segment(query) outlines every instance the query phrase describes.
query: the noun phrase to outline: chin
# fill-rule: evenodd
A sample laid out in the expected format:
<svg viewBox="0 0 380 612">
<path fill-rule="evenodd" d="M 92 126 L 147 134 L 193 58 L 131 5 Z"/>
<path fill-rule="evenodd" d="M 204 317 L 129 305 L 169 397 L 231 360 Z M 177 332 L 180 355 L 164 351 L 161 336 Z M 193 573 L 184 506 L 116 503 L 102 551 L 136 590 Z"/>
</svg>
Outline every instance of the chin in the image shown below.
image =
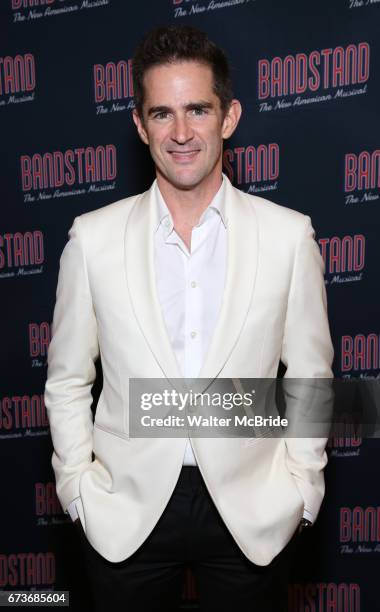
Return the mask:
<svg viewBox="0 0 380 612">
<path fill-rule="evenodd" d="M 169 176 L 168 175 L 168 180 L 174 185 L 179 188 L 186 189 L 190 189 L 200 184 L 206 177 L 203 173 L 193 173 L 186 175 L 186 173 L 175 173 Z"/>
</svg>

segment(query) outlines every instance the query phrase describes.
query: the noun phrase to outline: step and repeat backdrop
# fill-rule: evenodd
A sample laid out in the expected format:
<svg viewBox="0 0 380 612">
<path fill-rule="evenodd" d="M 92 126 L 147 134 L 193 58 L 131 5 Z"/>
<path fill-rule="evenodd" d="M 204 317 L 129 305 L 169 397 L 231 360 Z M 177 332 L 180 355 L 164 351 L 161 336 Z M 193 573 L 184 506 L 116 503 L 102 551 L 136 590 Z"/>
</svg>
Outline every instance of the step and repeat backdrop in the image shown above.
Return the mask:
<svg viewBox="0 0 380 612">
<path fill-rule="evenodd" d="M 43 396 L 59 259 L 74 217 L 148 188 L 155 174 L 147 149 L 139 140 L 130 114 L 134 106 L 131 72 L 133 49 L 143 34 L 154 26 L 172 23 L 191 24 L 201 28 L 226 51 L 231 61 L 235 95 L 242 101 L 243 113 L 238 129 L 224 148 L 224 170 L 237 188 L 310 215 L 325 264 L 325 278 L 335 354 L 334 371 L 336 378 L 377 379 L 380 372 L 379 272 L 380 174 L 379 96 L 380 92 L 380 0 L 335 0 L 314 2 L 241 0 L 1 0 L 0 74 L 1 170 L 0 266 L 2 357 L 0 397 L 1 483 L 0 590 L 70 590 L 72 610 L 88 611 L 87 584 L 77 534 L 57 500 L 51 461 L 52 447 Z M 300 538 L 300 549 L 289 589 L 289 612 L 374 612 L 379 609 L 378 579 L 380 563 L 380 443 L 351 430 L 330 436 L 326 474 L 327 492 L 317 524 Z M 197 608 L 197 591 L 189 571 L 183 589 L 183 609 Z M 101 389 L 101 367 L 93 396 Z"/>
</svg>

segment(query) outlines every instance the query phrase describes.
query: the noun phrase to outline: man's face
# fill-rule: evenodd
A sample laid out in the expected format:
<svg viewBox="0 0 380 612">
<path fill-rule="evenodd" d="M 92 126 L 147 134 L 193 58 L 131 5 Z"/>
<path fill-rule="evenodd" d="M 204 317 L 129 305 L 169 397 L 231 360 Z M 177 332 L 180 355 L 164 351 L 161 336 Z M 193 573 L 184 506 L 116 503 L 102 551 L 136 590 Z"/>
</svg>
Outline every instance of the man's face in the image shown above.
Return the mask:
<svg viewBox="0 0 380 612">
<path fill-rule="evenodd" d="M 190 189 L 200 184 L 214 174 L 220 176 L 222 165 L 222 139 L 230 136 L 236 125 L 228 113 L 224 118 L 220 105 L 220 101 L 213 91 L 213 76 L 210 66 L 193 61 L 185 61 L 152 67 L 144 75 L 144 99 L 142 120 L 134 111 L 133 116 L 141 138 L 148 145 L 156 167 L 156 172 L 159 177 L 179 189 Z"/>
</svg>

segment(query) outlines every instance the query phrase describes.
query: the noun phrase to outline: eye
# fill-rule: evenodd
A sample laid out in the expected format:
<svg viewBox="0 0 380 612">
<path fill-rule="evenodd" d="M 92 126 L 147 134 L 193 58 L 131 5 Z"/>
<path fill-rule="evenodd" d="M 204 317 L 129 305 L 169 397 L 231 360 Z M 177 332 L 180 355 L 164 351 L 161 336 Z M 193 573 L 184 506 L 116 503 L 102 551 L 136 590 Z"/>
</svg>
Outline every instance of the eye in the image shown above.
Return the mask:
<svg viewBox="0 0 380 612">
<path fill-rule="evenodd" d="M 191 110 L 191 113 L 196 116 L 201 116 L 207 114 L 207 110 L 205 108 L 201 107 L 196 107 Z"/>
<path fill-rule="evenodd" d="M 157 113 L 154 116 L 155 119 L 166 119 L 168 115 L 168 113 L 164 111 Z"/>
</svg>

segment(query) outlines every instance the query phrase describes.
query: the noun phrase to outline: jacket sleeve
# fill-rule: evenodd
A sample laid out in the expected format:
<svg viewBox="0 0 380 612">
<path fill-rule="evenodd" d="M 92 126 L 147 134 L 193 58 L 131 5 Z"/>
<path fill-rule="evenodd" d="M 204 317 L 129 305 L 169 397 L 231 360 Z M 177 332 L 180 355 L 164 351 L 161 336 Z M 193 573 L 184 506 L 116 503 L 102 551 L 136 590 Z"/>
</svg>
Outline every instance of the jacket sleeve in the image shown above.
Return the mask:
<svg viewBox="0 0 380 612">
<path fill-rule="evenodd" d="M 315 234 L 309 216 L 304 216 L 304 223 L 297 242 L 291 284 L 289 293 L 282 349 L 281 360 L 287 368 L 284 378 L 284 393 L 286 405 L 286 416 L 290 416 L 289 437 L 284 438 L 287 448 L 287 464 L 304 501 L 304 509 L 314 522 L 317 517 L 325 492 L 323 470 L 327 462 L 326 446 L 332 409 L 333 396 L 331 379 L 333 375 L 331 368 L 334 354 L 328 323 L 326 291 L 324 281 L 324 264 L 317 244 L 314 238 Z M 292 427 L 298 434 L 291 437 Z"/>
<path fill-rule="evenodd" d="M 53 446 L 52 465 L 55 472 L 57 495 L 65 513 L 70 502 L 80 495 L 79 488 L 80 475 L 92 461 L 92 447 L 93 419 L 91 410 L 92 398 L 91 389 L 96 376 L 95 362 L 99 354 L 96 317 L 93 306 L 83 245 L 83 231 L 80 217 L 76 217 L 69 233 L 69 239 L 61 255 L 55 306 L 52 327 L 52 336 L 48 352 L 48 367 L 44 398 L 50 425 Z"/>
</svg>

